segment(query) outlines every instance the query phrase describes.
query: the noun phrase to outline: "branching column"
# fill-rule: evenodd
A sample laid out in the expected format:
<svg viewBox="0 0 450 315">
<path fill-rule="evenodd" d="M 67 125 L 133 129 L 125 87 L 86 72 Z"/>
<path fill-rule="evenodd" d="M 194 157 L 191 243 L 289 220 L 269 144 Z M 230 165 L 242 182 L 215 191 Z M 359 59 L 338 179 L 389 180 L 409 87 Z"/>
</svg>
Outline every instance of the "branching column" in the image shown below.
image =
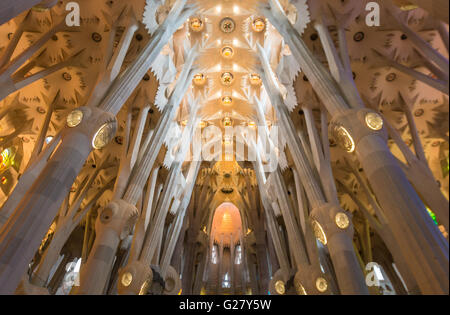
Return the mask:
<svg viewBox="0 0 450 315">
<path fill-rule="evenodd" d="M 7 294 L 13 293 L 40 243 L 57 213 L 64 198 L 65 198 L 92 148 L 92 139 L 101 126 L 107 123 L 115 123 L 115 117 L 99 109 L 83 107 L 78 110 L 83 113 L 83 121 L 75 128 L 66 129 L 62 136 L 62 142 L 54 153 L 51 159 L 25 197 L 0 232 L 0 293 Z"/>
<path fill-rule="evenodd" d="M 336 134 L 347 146 L 348 150 L 355 152 L 382 207 L 386 212 L 389 223 L 405 257 L 409 257 L 408 264 L 416 276 L 423 293 L 448 293 L 448 243 L 434 224 L 428 214 L 424 205 L 402 171 L 387 145 L 383 130 L 375 131 L 371 129 L 367 120 L 369 112 L 362 109 L 352 111 L 346 101 L 335 81 L 320 62 L 316 59 L 280 9 L 278 1 L 270 0 L 270 6 L 262 9 L 264 13 L 281 33 L 290 47 L 293 54 L 321 100 L 333 118 Z"/>
<path fill-rule="evenodd" d="M 117 78 L 99 108 L 81 108 L 76 111 L 83 111 L 82 121 L 78 127 L 68 129 L 62 142 L 30 190 L 15 211 L 9 223 L 0 232 L 0 292 L 6 294 L 14 292 L 14 291 L 47 230 L 56 215 L 61 203 L 82 167 L 93 146 L 93 138 L 103 125 L 115 122 L 115 116 L 132 93 L 171 36 L 193 11 L 191 7 L 185 9 L 186 0 L 178 0 L 172 9 L 169 15 L 131 66 L 121 75 Z M 109 130 L 108 138 L 112 138 L 115 132 Z M 9 270 L 13 267 L 14 271 Z"/>
<path fill-rule="evenodd" d="M 307 195 L 313 209 L 311 214 L 311 218 L 321 225 L 328 237 L 328 247 L 336 269 L 340 271 L 337 275 L 340 287 L 343 294 L 368 294 L 368 290 L 365 284 L 364 276 L 356 258 L 352 242 L 353 231 L 351 221 L 345 229 L 338 229 L 336 225 L 334 217 L 336 214 L 334 210 L 327 214 L 327 210 L 337 209 L 334 200 L 328 202 L 320 185 L 317 181 L 312 168 L 300 141 L 296 134 L 295 128 L 289 114 L 287 107 L 284 102 L 280 92 L 276 87 L 272 71 L 266 55 L 261 46 L 259 46 L 260 55 L 260 59 L 264 69 L 262 78 L 272 103 L 276 110 L 279 121 L 279 125 L 285 136 L 297 170 L 302 180 Z M 342 209 L 340 212 L 346 215 Z"/>
</svg>

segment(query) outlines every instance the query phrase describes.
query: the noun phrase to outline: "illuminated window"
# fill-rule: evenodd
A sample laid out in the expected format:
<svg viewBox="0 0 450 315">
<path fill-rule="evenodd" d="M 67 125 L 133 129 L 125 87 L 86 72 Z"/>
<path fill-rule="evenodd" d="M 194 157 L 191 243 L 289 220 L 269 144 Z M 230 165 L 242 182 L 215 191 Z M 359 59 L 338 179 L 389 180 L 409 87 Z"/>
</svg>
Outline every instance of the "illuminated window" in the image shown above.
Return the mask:
<svg viewBox="0 0 450 315">
<path fill-rule="evenodd" d="M 218 262 L 218 250 L 217 245 L 214 245 L 212 249 L 211 261 L 213 264 L 217 264 Z"/>
<path fill-rule="evenodd" d="M 12 149 L 8 148 L 1 152 L 0 159 L 0 173 L 2 173 L 8 169 L 9 168 L 14 164 L 14 155 L 15 155 Z"/>
<path fill-rule="evenodd" d="M 238 265 L 242 263 L 242 249 L 240 245 L 239 244 L 236 248 L 236 252 L 235 263 L 236 264 Z"/>
<path fill-rule="evenodd" d="M 224 276 L 222 284 L 223 289 L 224 288 L 231 288 L 231 284 L 230 277 L 228 273 L 228 271 Z"/>
</svg>

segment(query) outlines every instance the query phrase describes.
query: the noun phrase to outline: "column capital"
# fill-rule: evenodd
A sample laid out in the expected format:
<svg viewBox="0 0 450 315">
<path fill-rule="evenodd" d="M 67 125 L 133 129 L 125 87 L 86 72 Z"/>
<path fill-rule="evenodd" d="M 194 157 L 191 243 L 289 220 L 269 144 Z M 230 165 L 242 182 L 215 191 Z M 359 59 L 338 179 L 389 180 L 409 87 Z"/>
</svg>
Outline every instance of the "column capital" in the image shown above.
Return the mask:
<svg viewBox="0 0 450 315">
<path fill-rule="evenodd" d="M 328 203 L 318 207 L 314 208 L 311 213 L 312 226 L 315 234 L 318 239 L 323 243 L 327 244 L 327 240 L 330 240 L 334 236 L 339 233 L 346 233 L 352 240 L 353 236 L 354 228 L 352 222 L 352 214 L 349 212 L 342 209 L 339 205 L 335 204 Z M 324 236 L 319 234 L 324 233 Z"/>
<path fill-rule="evenodd" d="M 345 150 L 350 153 L 354 152 L 360 141 L 364 138 L 371 135 L 377 135 L 387 141 L 388 137 L 388 134 L 385 126 L 383 117 L 378 113 L 370 109 L 365 108 L 363 109 L 349 109 L 334 116 L 330 123 L 329 132 L 339 145 Z"/>
<path fill-rule="evenodd" d="M 119 236 L 122 241 L 126 236 L 130 234 L 132 229 L 138 216 L 139 212 L 136 207 L 123 200 L 113 200 L 102 210 L 97 220 L 96 225 L 96 231 L 99 231 L 103 229 L 111 229 L 115 231 Z"/>
<path fill-rule="evenodd" d="M 140 261 L 133 261 L 125 267 L 119 271 L 118 282 L 118 293 L 121 295 L 138 295 L 142 292 L 146 290 L 153 280 L 153 273 L 151 268 L 147 265 Z"/>
<path fill-rule="evenodd" d="M 327 275 L 322 273 L 319 266 L 303 265 L 301 269 L 296 272 L 294 280 L 294 284 L 296 291 L 298 295 L 328 295 L 330 291 L 329 290 L 329 285 L 330 281 Z"/>
<path fill-rule="evenodd" d="M 66 137 L 74 131 L 81 133 L 91 140 L 92 147 L 95 149 L 101 149 L 109 143 L 115 135 L 117 128 L 117 121 L 114 115 L 99 108 L 83 106 L 75 109 L 67 116 L 66 123 L 66 127 L 62 133 L 62 138 Z"/>
<path fill-rule="evenodd" d="M 165 295 L 178 295 L 182 289 L 182 285 L 181 281 L 180 276 L 173 266 L 169 266 L 166 273 L 165 280 L 164 278 L 165 283 L 165 287 L 163 293 Z"/>
</svg>

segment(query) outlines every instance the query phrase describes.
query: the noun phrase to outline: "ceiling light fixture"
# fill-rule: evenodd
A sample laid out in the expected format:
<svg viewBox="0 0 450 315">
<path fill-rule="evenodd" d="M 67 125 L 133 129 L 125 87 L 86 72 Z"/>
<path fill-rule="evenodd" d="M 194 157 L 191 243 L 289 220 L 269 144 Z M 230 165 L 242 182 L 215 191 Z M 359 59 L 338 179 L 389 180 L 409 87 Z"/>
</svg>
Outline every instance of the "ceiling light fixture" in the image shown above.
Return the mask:
<svg viewBox="0 0 450 315">
<path fill-rule="evenodd" d="M 265 23 L 264 19 L 260 18 L 257 18 L 253 21 L 252 26 L 252 27 L 254 31 L 259 33 L 264 31 L 266 27 L 266 23 Z"/>
<path fill-rule="evenodd" d="M 222 56 L 227 59 L 231 59 L 234 55 L 234 53 L 233 49 L 229 46 L 225 46 L 224 48 L 223 46 L 222 52 Z"/>
<path fill-rule="evenodd" d="M 227 85 L 228 86 L 232 84 L 234 80 L 234 78 L 233 74 L 229 72 L 224 72 L 221 77 L 221 81 L 223 85 Z"/>
<path fill-rule="evenodd" d="M 230 96 L 226 96 L 222 98 L 222 104 L 225 106 L 231 106 L 233 102 L 233 100 Z"/>
</svg>

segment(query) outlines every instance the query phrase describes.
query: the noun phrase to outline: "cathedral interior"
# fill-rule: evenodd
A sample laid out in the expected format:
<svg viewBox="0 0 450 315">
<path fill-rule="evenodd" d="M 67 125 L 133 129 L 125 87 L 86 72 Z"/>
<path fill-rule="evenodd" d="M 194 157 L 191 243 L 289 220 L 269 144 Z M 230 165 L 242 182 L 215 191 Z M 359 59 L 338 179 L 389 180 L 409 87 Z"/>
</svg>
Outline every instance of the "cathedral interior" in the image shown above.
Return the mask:
<svg viewBox="0 0 450 315">
<path fill-rule="evenodd" d="M 449 0 L 65 0 L 0 0 L 0 295 L 449 295 Z"/>
</svg>

